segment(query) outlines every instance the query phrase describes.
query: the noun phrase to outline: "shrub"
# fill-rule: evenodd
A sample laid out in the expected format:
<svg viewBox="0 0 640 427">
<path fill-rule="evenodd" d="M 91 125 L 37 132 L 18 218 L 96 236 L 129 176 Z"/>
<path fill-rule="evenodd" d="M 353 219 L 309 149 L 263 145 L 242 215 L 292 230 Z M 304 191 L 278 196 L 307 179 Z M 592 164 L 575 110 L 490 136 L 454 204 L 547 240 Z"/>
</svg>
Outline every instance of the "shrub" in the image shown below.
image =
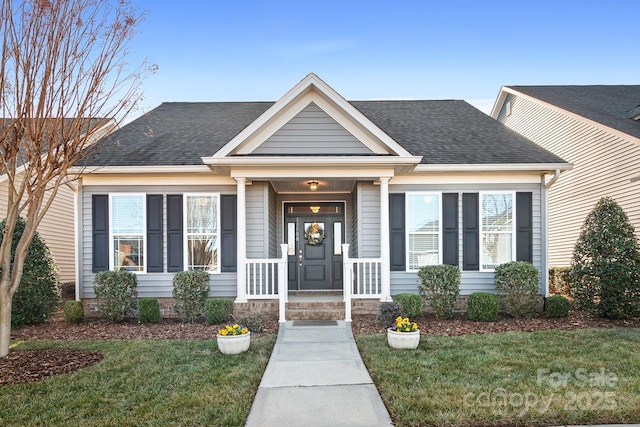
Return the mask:
<svg viewBox="0 0 640 427">
<path fill-rule="evenodd" d="M 173 280 L 173 296 L 176 302 L 175 308 L 176 312 L 184 321 L 192 323 L 202 314 L 209 292 L 209 273 L 198 270 L 192 270 L 175 273 Z"/>
<path fill-rule="evenodd" d="M 546 313 L 547 317 L 551 317 L 555 318 L 560 317 L 567 317 L 569 313 L 570 302 L 567 298 L 561 295 L 554 295 L 546 299 Z"/>
<path fill-rule="evenodd" d="M 498 311 L 498 297 L 494 294 L 486 292 L 475 292 L 469 295 L 467 303 L 467 315 L 470 320 L 487 322 L 496 320 Z"/>
<path fill-rule="evenodd" d="M 457 266 L 447 265 L 439 265 L 435 266 L 424 266 L 418 273 L 422 283 L 418 286 L 420 295 L 429 302 L 432 309 L 436 317 L 445 319 L 452 318 L 454 314 L 454 307 L 459 295 L 460 279 L 460 271 Z"/>
<path fill-rule="evenodd" d="M 422 298 L 417 294 L 403 293 L 392 296 L 393 298 L 400 306 L 404 316 L 413 319 L 421 315 L 422 313 Z"/>
<path fill-rule="evenodd" d="M 70 323 L 80 323 L 83 321 L 84 315 L 82 303 L 80 301 L 66 300 L 64 307 L 64 318 L 65 322 Z"/>
<path fill-rule="evenodd" d="M 530 263 L 521 261 L 514 261 L 497 266 L 494 273 L 496 289 L 503 295 L 504 308 L 506 313 L 516 318 L 529 316 L 535 313 L 536 307 L 538 300 L 539 278 L 538 270 Z"/>
<path fill-rule="evenodd" d="M 135 274 L 124 270 L 116 271 L 102 271 L 97 273 L 94 279 L 94 290 L 99 311 L 114 323 L 122 322 L 134 307 L 137 294 L 137 278 Z"/>
<path fill-rule="evenodd" d="M 13 328 L 45 321 L 54 313 L 60 300 L 59 279 L 54 260 L 44 240 L 36 231 L 28 248 L 28 252 L 24 262 L 23 273 L 19 286 L 12 299 L 11 323 Z M 26 222 L 23 218 L 19 217 L 16 222 L 12 239 L 11 254 L 12 263 L 17 245 L 24 231 Z M 0 244 L 2 239 L 6 221 L 1 221 L 0 226 Z"/>
<path fill-rule="evenodd" d="M 390 327 L 395 324 L 395 319 L 403 314 L 402 313 L 401 305 L 394 301 L 388 302 L 381 302 L 379 306 L 379 312 L 378 310 L 377 320 L 382 323 L 385 328 Z"/>
<path fill-rule="evenodd" d="M 586 218 L 574 249 L 572 269 L 572 293 L 576 308 L 590 311 L 602 317 L 619 318 L 638 315 L 640 308 L 640 252 L 633 227 L 623 209 L 611 198 L 603 197 Z"/>
<path fill-rule="evenodd" d="M 266 328 L 266 321 L 265 317 L 261 314 L 256 314 L 258 315 L 253 315 L 241 318 L 239 323 L 247 328 L 251 332 L 264 332 Z"/>
<path fill-rule="evenodd" d="M 233 313 L 233 302 L 231 299 L 221 298 L 217 298 L 215 299 L 207 299 L 205 306 L 205 316 L 207 323 L 212 324 L 219 324 L 227 322 L 231 317 Z"/>
<path fill-rule="evenodd" d="M 155 298 L 144 298 L 138 301 L 138 319 L 140 323 L 159 323 L 161 318 L 160 313 L 160 306 L 158 300 Z"/>
<path fill-rule="evenodd" d="M 549 292 L 554 295 L 556 294 L 570 296 L 571 294 L 571 267 L 549 267 Z"/>
</svg>

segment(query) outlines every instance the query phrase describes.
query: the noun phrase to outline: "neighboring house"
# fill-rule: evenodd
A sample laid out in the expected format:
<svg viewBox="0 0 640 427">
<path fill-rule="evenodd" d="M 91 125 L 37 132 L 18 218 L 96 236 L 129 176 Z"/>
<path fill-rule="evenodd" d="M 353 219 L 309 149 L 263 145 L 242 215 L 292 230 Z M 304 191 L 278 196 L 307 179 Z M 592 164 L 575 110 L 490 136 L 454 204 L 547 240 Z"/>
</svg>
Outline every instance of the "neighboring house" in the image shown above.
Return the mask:
<svg viewBox="0 0 640 427">
<path fill-rule="evenodd" d="M 72 282 L 76 281 L 75 263 L 76 257 L 75 228 L 74 209 L 76 205 L 75 198 L 76 185 L 73 181 L 59 187 L 54 200 L 37 229 L 38 232 L 45 241 L 51 252 L 59 272 L 61 283 Z M 7 173 L 1 173 L 0 178 L 0 216 L 4 219 L 7 211 L 8 191 Z M 105 136 L 115 128 L 115 121 L 110 121 L 95 133 L 92 139 L 97 140 Z"/>
<path fill-rule="evenodd" d="M 106 137 L 109 142 L 87 165 L 89 172 L 79 180 L 78 294 L 90 312 L 94 298 L 93 279 L 97 271 L 124 268 L 138 273 L 138 297 L 171 298 L 173 273 L 191 268 L 210 271 L 211 297 L 233 297 L 240 309 L 255 310 L 283 305 L 269 301 L 284 295 L 283 288 L 296 291 L 343 290 L 344 282 L 354 298 L 383 301 L 400 292 L 417 292 L 419 267 L 429 264 L 454 264 L 462 270 L 461 294 L 494 290 L 494 266 L 515 259 L 531 261 L 541 272 L 546 272 L 546 201 L 548 176 L 570 168 L 569 164 L 462 101 L 348 101 L 311 73 L 276 102 L 165 103 Z M 540 294 L 547 293 L 546 274 L 541 274 Z"/>
<path fill-rule="evenodd" d="M 574 247 L 585 219 L 600 198 L 606 195 L 614 198 L 625 211 L 640 237 L 640 199 L 639 195 L 640 165 L 640 85 L 627 86 L 513 86 L 503 87 L 499 94 L 491 115 L 502 123 L 574 165 L 549 192 L 549 260 L 551 266 L 570 266 Z"/>
</svg>

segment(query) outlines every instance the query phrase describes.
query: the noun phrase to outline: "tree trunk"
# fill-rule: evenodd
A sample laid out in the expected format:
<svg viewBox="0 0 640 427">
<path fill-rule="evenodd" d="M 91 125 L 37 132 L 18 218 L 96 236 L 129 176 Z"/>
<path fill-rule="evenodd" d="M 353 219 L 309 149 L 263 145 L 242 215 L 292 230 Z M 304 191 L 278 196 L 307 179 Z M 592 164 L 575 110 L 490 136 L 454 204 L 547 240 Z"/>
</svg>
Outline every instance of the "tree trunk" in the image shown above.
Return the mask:
<svg viewBox="0 0 640 427">
<path fill-rule="evenodd" d="M 9 295 L 8 289 L 4 285 L 0 285 L 0 358 L 7 356 L 9 352 L 10 337 L 11 329 L 11 307 L 12 299 Z"/>
</svg>

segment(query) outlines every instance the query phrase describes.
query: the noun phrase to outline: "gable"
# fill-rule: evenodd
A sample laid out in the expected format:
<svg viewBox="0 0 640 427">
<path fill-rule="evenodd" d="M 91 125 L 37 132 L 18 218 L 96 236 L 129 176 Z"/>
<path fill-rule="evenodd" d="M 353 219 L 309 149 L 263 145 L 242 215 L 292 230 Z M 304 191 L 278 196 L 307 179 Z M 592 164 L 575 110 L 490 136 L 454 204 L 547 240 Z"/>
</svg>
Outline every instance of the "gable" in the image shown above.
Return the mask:
<svg viewBox="0 0 640 427">
<path fill-rule="evenodd" d="M 328 152 L 334 155 L 374 155 L 375 153 L 365 145 L 316 104 L 312 102 L 250 153 L 254 155 L 314 155 L 323 154 Z M 320 152 L 318 147 L 323 147 Z"/>
</svg>

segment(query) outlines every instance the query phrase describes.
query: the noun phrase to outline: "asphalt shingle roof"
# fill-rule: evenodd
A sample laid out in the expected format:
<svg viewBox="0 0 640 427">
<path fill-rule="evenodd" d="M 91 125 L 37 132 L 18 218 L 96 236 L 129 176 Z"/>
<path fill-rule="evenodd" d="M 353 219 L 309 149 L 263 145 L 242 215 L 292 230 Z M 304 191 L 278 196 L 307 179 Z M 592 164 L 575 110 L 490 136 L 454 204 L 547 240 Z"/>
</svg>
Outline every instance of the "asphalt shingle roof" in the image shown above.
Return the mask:
<svg viewBox="0 0 640 427">
<path fill-rule="evenodd" d="M 588 85 L 584 86 L 508 86 L 520 92 L 607 126 L 640 139 L 640 121 L 632 120 L 633 115 L 640 114 L 640 85 Z"/>
<path fill-rule="evenodd" d="M 350 103 L 413 155 L 423 157 L 422 164 L 558 163 L 564 161 L 463 101 L 354 101 Z M 143 166 L 202 165 L 201 157 L 213 155 L 235 136 L 267 110 L 274 103 L 268 102 L 211 102 L 207 103 L 164 103 L 106 137 L 100 152 L 88 161 L 86 165 L 101 166 Z"/>
</svg>

